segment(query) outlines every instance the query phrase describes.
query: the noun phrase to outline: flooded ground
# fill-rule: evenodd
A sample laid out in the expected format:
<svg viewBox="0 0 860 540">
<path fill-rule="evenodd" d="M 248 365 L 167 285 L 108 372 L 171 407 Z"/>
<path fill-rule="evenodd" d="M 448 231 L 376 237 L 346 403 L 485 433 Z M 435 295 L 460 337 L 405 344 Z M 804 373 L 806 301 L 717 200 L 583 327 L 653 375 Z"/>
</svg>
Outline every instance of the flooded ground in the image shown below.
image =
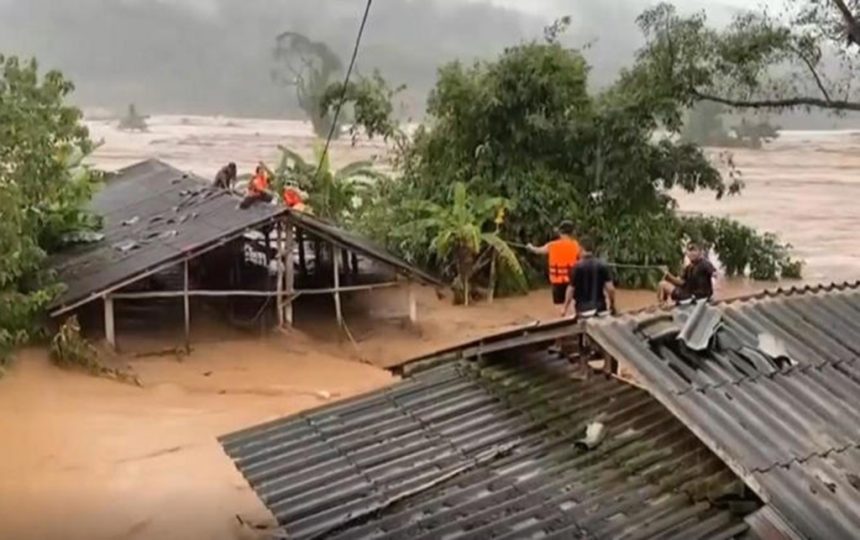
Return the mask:
<svg viewBox="0 0 860 540">
<path fill-rule="evenodd" d="M 546 291 L 467 308 L 451 306 L 450 299 L 438 299 L 432 290 L 419 289 L 419 327 L 362 316 L 362 312 L 381 317 L 405 308 L 404 291 L 392 290 L 347 299 L 347 322 L 355 339 L 354 344 L 338 333 L 330 316 L 297 312 L 298 331 L 261 338 L 196 324 L 193 354 L 180 362 L 172 358 L 125 358 L 144 385 L 140 388 L 57 369 L 49 363 L 44 349 L 22 351 L 0 386 L 0 539 L 68 538 L 73 540 L 144 539 L 239 539 L 256 537 L 236 517 L 264 524 L 270 517 L 215 442 L 218 435 L 393 383 L 396 379 L 381 367 L 507 327 L 552 318 L 555 314 Z M 860 138 L 852 134 L 789 133 L 763 152 L 735 151 L 735 160 L 744 172 L 748 188 L 743 196 L 716 203 L 707 195 L 681 196 L 682 209 L 729 215 L 779 234 L 794 244 L 799 255 L 807 259 L 809 280 L 855 279 L 860 273 L 853 195 L 858 192 L 853 169 L 860 161 L 856 153 Z M 108 122 L 92 122 L 93 136 L 107 140 L 94 157 L 96 165 L 113 170 L 153 156 L 208 177 L 230 159 L 246 172 L 260 159 L 274 161 L 279 143 L 311 156 L 311 131 L 302 123 L 219 118 L 157 117 L 152 119 L 149 134 L 119 133 Z M 381 144 L 337 142 L 332 150 L 335 165 L 385 154 Z M 654 296 L 650 291 L 622 291 L 620 308 L 633 309 L 653 304 Z M 717 295 L 727 297 L 750 292 L 762 285 L 742 282 L 721 282 Z M 145 342 L 146 336 L 120 335 L 127 345 Z"/>
</svg>

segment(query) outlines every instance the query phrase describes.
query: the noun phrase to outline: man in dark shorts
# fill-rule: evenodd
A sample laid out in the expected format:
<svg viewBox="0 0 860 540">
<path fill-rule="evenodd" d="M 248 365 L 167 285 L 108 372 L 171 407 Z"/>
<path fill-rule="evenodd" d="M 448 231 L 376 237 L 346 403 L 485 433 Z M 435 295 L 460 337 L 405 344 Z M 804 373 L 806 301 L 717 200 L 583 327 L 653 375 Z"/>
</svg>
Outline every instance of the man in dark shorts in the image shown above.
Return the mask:
<svg viewBox="0 0 860 540">
<path fill-rule="evenodd" d="M 658 299 L 661 305 L 666 305 L 670 299 L 676 303 L 692 300 L 709 299 L 713 296 L 713 280 L 717 271 L 713 265 L 705 258 L 701 248 L 698 244 L 692 242 L 687 245 L 687 256 L 689 263 L 684 269 L 680 278 L 666 271 L 658 289 Z"/>
<path fill-rule="evenodd" d="M 529 244 L 525 247 L 533 253 L 547 256 L 550 283 L 552 288 L 552 296 L 554 305 L 560 307 L 564 305 L 566 292 L 568 287 L 570 271 L 580 259 L 581 248 L 574 236 L 574 226 L 572 222 L 566 220 L 558 226 L 558 238 L 540 247 Z M 561 311 L 561 316 L 565 316 L 565 311 Z"/>
<path fill-rule="evenodd" d="M 564 309 L 566 314 L 570 312 L 571 303 L 574 303 L 575 314 L 579 316 L 591 313 L 602 313 L 608 311 L 615 313 L 615 290 L 612 273 L 608 265 L 603 261 L 594 256 L 594 245 L 592 239 L 584 238 L 579 241 L 582 248 L 582 258 L 570 271 L 569 284 L 566 295 Z"/>
</svg>

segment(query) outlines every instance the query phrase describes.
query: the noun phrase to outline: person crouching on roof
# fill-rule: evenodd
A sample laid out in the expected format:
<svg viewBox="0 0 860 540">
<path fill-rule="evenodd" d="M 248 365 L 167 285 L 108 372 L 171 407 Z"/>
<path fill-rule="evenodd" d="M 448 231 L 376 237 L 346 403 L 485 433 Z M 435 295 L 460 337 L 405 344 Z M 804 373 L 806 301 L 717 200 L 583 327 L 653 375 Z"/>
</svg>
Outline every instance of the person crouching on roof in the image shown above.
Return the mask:
<svg viewBox="0 0 860 540">
<path fill-rule="evenodd" d="M 213 187 L 227 190 L 231 190 L 237 179 L 237 165 L 233 162 L 231 162 L 219 170 L 214 180 Z"/>
<path fill-rule="evenodd" d="M 269 191 L 269 183 L 268 174 L 264 166 L 258 165 L 254 176 L 249 182 L 246 195 L 240 204 L 240 208 L 245 209 L 258 202 L 268 203 L 272 201 L 272 197 Z"/>
<path fill-rule="evenodd" d="M 573 237 L 574 228 L 571 221 L 563 221 L 558 228 L 558 238 L 540 247 L 528 244 L 526 248 L 534 254 L 548 255 L 549 279 L 552 289 L 552 297 L 554 305 L 560 310 L 560 316 L 566 315 L 564 306 L 572 268 L 577 264 L 581 255 L 581 248 L 578 242 Z"/>
</svg>

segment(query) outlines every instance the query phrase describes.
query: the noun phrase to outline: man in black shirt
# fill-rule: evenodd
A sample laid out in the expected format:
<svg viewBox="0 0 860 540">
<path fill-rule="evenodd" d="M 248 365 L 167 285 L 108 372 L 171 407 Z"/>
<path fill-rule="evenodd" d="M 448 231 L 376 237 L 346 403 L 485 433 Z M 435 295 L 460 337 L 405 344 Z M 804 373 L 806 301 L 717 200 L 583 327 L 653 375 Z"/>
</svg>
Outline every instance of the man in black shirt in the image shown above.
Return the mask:
<svg viewBox="0 0 860 540">
<path fill-rule="evenodd" d="M 664 280 L 660 283 L 658 291 L 658 299 L 661 305 L 667 305 L 669 298 L 677 303 L 688 300 L 709 299 L 713 296 L 713 279 L 716 273 L 714 266 L 705 258 L 699 245 L 692 242 L 687 245 L 687 256 L 689 263 L 684 269 L 681 277 L 677 277 L 666 271 L 664 276 Z"/>
<path fill-rule="evenodd" d="M 574 302 L 575 312 L 577 316 L 590 312 L 600 313 L 608 311 L 615 312 L 615 290 L 611 270 L 607 264 L 593 255 L 594 249 L 593 241 L 588 238 L 581 238 L 580 243 L 582 250 L 582 256 L 580 260 L 571 270 L 564 310 L 565 314 L 569 313 L 570 304 Z"/>
</svg>

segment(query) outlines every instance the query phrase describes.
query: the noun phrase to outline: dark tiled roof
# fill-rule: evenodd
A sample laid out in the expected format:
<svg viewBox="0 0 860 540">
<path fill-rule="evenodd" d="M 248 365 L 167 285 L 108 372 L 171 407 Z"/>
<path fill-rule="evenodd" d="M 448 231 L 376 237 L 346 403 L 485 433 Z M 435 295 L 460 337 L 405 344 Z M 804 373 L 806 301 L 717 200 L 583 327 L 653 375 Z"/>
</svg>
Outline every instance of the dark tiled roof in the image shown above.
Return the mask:
<svg viewBox="0 0 860 540">
<path fill-rule="evenodd" d="M 91 209 L 104 218 L 104 241 L 62 254 L 52 261 L 52 267 L 57 270 L 60 281 L 66 285 L 66 290 L 52 305 L 52 309 L 61 308 L 101 293 L 159 266 L 182 260 L 187 255 L 270 220 L 283 213 L 283 208 L 270 205 L 256 205 L 244 210 L 237 210 L 238 199 L 225 191 L 208 187 L 205 180 L 185 173 L 157 160 L 148 160 L 121 170 L 111 176 L 102 190 L 95 195 Z"/>
<path fill-rule="evenodd" d="M 420 372 L 390 388 L 221 438 L 221 444 L 291 538 L 525 538 L 543 536 L 554 538 L 734 538 L 748 529 L 742 517 L 715 503 L 726 495 L 733 499 L 744 490 L 740 480 L 646 392 L 602 375 L 583 382 L 569 378 L 569 362 L 543 352 L 519 353 L 482 362 L 457 361 Z M 588 423 L 597 420 L 606 425 L 607 437 L 590 452 L 576 447 Z"/>
<path fill-rule="evenodd" d="M 857 284 L 782 291 L 714 305 L 722 320 L 709 347 L 697 353 L 677 341 L 678 327 L 671 313 L 645 313 L 586 324 L 588 333 L 610 356 L 634 366 L 642 383 L 706 444 L 726 461 L 759 495 L 809 538 L 854 538 L 860 530 L 860 298 Z M 768 335 L 781 342 L 786 357 L 766 355 L 759 344 L 762 335 Z"/>
<path fill-rule="evenodd" d="M 51 306 L 52 310 L 60 309 L 97 296 L 156 268 L 180 261 L 190 254 L 218 244 L 287 213 L 296 225 L 320 236 L 329 241 L 388 265 L 408 277 L 436 285 L 442 285 L 435 278 L 357 235 L 305 214 L 287 211 L 286 207 L 264 204 L 254 205 L 247 209 L 237 209 L 239 198 L 225 191 L 210 187 L 211 182 L 183 172 L 157 160 L 148 160 L 121 170 L 111 175 L 105 186 L 92 200 L 91 210 L 104 217 L 104 241 L 62 253 L 50 262 L 67 289 Z"/>
</svg>

